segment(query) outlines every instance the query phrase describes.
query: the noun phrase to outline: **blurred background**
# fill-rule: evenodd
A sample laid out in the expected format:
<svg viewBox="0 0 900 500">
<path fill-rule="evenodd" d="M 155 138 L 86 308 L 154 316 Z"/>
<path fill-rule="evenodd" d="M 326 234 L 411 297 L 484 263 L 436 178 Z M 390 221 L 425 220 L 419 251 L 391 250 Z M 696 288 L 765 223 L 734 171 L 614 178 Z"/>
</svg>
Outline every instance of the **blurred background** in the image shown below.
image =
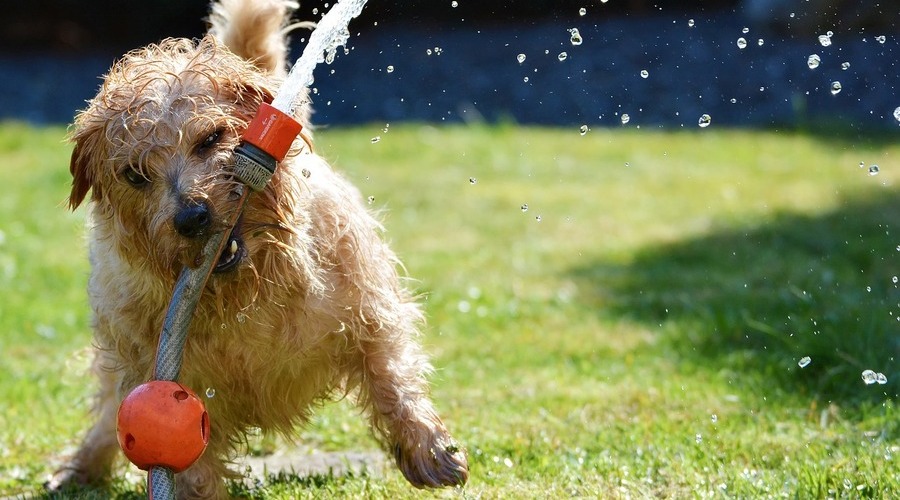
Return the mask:
<svg viewBox="0 0 900 500">
<path fill-rule="evenodd" d="M 897 59 L 900 8 L 893 2 L 870 0 L 542 0 L 494 2 L 467 0 L 413 0 L 386 2 L 372 1 L 352 26 L 351 53 L 316 71 L 315 121 L 321 125 L 411 121 L 443 122 L 478 121 L 569 126 L 622 126 L 623 113 L 632 127 L 695 127 L 704 113 L 717 125 L 765 127 L 797 127 L 826 124 L 864 130 L 899 126 L 893 112 L 900 104 L 896 88 L 900 75 Z M 35 123 L 67 123 L 95 92 L 101 76 L 124 51 L 170 36 L 202 37 L 208 6 L 207 0 L 114 1 L 35 0 L 7 5 L 0 19 L 0 119 L 17 119 Z M 296 18 L 313 21 L 327 10 L 328 2 L 304 0 Z M 292 34 L 294 56 L 299 56 L 306 33 L 298 30 Z"/>
</svg>

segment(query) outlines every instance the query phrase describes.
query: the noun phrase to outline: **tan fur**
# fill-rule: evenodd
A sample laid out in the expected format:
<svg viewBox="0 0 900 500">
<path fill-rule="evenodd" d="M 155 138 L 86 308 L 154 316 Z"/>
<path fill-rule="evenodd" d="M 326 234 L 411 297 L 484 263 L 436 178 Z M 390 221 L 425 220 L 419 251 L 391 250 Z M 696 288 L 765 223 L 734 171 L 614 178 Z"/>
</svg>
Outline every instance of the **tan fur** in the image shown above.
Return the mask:
<svg viewBox="0 0 900 500">
<path fill-rule="evenodd" d="M 210 24 L 209 34 L 219 40 L 236 55 L 253 63 L 262 70 L 272 74 L 281 76 L 285 69 L 288 50 L 286 40 L 282 32 L 286 27 L 290 11 L 297 6 L 291 2 L 281 1 L 255 3 L 242 0 L 221 0 L 211 5 Z"/>
<path fill-rule="evenodd" d="M 366 210 L 359 192 L 298 140 L 264 192 L 251 194 L 239 228 L 247 255 L 237 269 L 212 276 L 194 316 L 187 342 L 180 381 L 199 392 L 215 388 L 215 397 L 206 400 L 213 428 L 209 449 L 197 463 L 176 478 L 181 498 L 223 497 L 227 461 L 241 451 L 247 431 L 254 428 L 291 434 L 307 420 L 315 403 L 356 389 L 378 438 L 395 456 L 400 470 L 417 488 L 465 484 L 468 475 L 466 458 L 447 431 L 428 399 L 426 377 L 431 367 L 416 341 L 422 322 L 421 310 L 397 274 L 398 259 L 380 238 L 381 226 Z M 214 220 L 213 228 L 220 231 L 242 188 L 227 175 L 231 153 L 261 101 L 270 101 L 283 75 L 285 43 L 281 32 L 291 8 L 281 0 L 223 1 L 213 6 L 211 34 L 199 41 L 172 39 L 131 52 L 113 66 L 96 97 L 74 122 L 70 207 L 75 208 L 90 195 L 89 229 L 91 272 L 89 287 L 96 347 L 95 370 L 102 384 L 96 403 L 97 421 L 72 459 L 54 478 L 50 485 L 102 482 L 110 473 L 116 456 L 115 414 L 120 401 L 133 387 L 150 379 L 161 324 L 179 269 L 195 264 L 205 238 L 186 238 L 174 230 L 173 217 L 186 202 L 207 202 Z M 130 167 L 150 180 L 137 188 L 122 177 Z M 199 147 L 214 130 L 222 132 L 217 143 L 206 149 Z"/>
</svg>

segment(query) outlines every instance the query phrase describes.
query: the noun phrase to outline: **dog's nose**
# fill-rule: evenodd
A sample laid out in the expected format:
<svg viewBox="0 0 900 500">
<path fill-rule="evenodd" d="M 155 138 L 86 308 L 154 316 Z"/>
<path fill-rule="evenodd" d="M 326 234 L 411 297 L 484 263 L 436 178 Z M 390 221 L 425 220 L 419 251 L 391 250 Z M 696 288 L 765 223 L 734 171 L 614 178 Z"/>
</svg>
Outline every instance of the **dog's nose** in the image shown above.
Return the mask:
<svg viewBox="0 0 900 500">
<path fill-rule="evenodd" d="M 204 201 L 197 203 L 190 203 L 184 206 L 174 217 L 174 225 L 177 232 L 183 236 L 191 238 L 201 235 L 210 226 L 212 219 L 208 206 Z"/>
</svg>

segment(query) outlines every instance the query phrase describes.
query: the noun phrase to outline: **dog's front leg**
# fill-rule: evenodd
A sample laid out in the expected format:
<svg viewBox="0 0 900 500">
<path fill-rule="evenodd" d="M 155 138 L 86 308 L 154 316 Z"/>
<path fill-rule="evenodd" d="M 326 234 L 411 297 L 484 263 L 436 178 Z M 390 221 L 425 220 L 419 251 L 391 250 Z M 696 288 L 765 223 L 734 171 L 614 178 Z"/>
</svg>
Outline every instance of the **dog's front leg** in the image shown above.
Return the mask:
<svg viewBox="0 0 900 500">
<path fill-rule="evenodd" d="M 86 435 L 75 455 L 55 473 L 45 486 L 52 491 L 59 490 L 70 484 L 101 484 L 107 480 L 119 449 L 116 436 L 116 416 L 119 403 L 117 392 L 119 385 L 119 374 L 103 367 L 109 365 L 103 361 L 104 353 L 96 353 L 93 369 L 99 378 L 100 388 L 96 397 L 94 409 L 96 421 Z"/>
<path fill-rule="evenodd" d="M 363 378 L 361 398 L 371 406 L 374 429 L 385 438 L 395 457 L 398 466 L 410 483 L 419 488 L 464 485 L 468 477 L 468 467 L 465 453 L 454 440 L 442 422 L 428 397 L 425 376 L 430 367 L 419 347 L 412 339 L 409 332 L 393 331 L 385 325 L 372 335 L 369 340 L 361 342 Z"/>
</svg>

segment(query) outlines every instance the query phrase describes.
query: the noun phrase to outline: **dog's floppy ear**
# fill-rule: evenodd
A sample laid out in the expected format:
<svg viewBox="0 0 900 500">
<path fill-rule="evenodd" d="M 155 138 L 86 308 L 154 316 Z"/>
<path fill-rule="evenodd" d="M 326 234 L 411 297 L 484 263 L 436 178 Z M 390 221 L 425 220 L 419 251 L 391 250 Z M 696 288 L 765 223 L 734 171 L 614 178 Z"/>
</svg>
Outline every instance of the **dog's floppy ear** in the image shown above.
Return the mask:
<svg viewBox="0 0 900 500">
<path fill-rule="evenodd" d="M 274 99 L 276 91 L 266 79 L 258 77 L 260 76 L 255 74 L 253 78 L 249 78 L 241 82 L 241 87 L 239 91 L 241 102 L 252 110 L 254 114 L 260 103 L 265 102 L 271 104 Z"/>
<path fill-rule="evenodd" d="M 232 84 L 231 92 L 235 93 L 237 107 L 237 111 L 240 117 L 248 122 L 254 117 L 261 103 L 264 102 L 271 104 L 274 99 L 276 90 L 272 87 L 272 82 L 268 81 L 264 74 L 255 70 L 250 70 L 243 74 L 240 80 Z"/>
<path fill-rule="evenodd" d="M 83 202 L 91 188 L 95 189 L 95 196 L 100 195 L 96 191 L 98 189 L 95 185 L 95 173 L 91 166 L 91 151 L 94 147 L 92 138 L 93 134 L 86 136 L 80 134 L 74 138 L 75 144 L 70 161 L 70 171 L 73 177 L 71 190 L 68 201 L 68 207 L 73 211 Z"/>
</svg>

